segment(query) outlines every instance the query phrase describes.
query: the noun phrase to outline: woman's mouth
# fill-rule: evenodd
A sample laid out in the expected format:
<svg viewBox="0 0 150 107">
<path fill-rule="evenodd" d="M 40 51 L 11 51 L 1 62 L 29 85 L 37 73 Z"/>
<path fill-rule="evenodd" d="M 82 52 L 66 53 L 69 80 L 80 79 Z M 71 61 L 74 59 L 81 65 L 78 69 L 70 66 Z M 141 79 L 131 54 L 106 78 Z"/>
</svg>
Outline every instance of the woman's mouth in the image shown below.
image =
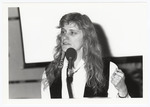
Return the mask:
<svg viewBox="0 0 150 107">
<path fill-rule="evenodd" d="M 63 45 L 71 45 L 69 43 L 65 42 L 63 42 Z"/>
</svg>

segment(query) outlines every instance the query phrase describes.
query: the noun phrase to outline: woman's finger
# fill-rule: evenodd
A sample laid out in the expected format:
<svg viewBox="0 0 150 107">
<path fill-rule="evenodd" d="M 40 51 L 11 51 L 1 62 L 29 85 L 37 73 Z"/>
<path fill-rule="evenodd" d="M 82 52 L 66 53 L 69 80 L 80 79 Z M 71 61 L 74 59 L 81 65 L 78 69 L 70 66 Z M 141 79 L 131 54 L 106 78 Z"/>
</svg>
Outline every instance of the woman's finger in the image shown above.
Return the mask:
<svg viewBox="0 0 150 107">
<path fill-rule="evenodd" d="M 111 81 L 116 87 L 118 83 L 124 78 L 124 74 L 120 69 L 116 69 L 116 71 L 112 74 Z"/>
<path fill-rule="evenodd" d="M 116 69 L 115 74 L 123 78 L 124 76 L 124 72 L 123 74 L 122 70 L 118 69 Z"/>
</svg>

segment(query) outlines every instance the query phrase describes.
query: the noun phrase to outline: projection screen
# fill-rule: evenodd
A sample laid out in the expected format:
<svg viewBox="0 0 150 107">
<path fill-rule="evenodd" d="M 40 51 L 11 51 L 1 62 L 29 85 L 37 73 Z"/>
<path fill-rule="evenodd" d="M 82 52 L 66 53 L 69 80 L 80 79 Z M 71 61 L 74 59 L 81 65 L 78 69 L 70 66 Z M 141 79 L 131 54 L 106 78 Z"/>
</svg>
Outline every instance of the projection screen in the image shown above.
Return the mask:
<svg viewBox="0 0 150 107">
<path fill-rule="evenodd" d="M 30 4 L 26 3 L 27 4 L 19 5 L 21 24 L 23 44 L 24 55 L 25 63 L 34 63 L 49 62 L 53 60 L 54 47 L 56 46 L 56 38 L 59 33 L 60 33 L 60 29 L 57 28 L 60 19 L 64 14 L 72 12 L 77 12 L 88 15 L 93 22 L 98 24 L 102 27 L 104 31 L 109 44 L 112 55 L 117 57 L 121 56 L 144 55 L 145 53 L 145 47 L 147 32 L 147 10 L 146 12 L 147 7 L 145 3 L 29 3 Z"/>
</svg>

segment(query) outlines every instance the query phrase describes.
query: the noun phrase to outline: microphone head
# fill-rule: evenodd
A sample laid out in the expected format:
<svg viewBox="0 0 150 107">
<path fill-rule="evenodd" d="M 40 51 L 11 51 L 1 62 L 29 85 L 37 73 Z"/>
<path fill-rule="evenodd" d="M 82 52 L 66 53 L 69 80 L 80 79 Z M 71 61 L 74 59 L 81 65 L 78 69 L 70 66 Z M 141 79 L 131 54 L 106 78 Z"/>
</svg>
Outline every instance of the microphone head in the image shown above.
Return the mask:
<svg viewBox="0 0 150 107">
<path fill-rule="evenodd" d="M 77 57 L 77 53 L 75 49 L 73 48 L 68 48 L 65 54 L 66 54 L 66 57 L 68 61 L 72 60 L 70 61 L 75 61 Z"/>
</svg>

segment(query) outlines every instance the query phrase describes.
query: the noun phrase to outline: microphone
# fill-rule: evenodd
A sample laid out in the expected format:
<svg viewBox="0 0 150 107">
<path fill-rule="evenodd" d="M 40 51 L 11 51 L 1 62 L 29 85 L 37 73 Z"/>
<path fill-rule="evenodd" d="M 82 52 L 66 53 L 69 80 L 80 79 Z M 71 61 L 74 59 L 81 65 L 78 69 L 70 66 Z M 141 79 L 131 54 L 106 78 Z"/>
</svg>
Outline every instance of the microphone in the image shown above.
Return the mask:
<svg viewBox="0 0 150 107">
<path fill-rule="evenodd" d="M 68 61 L 67 75 L 66 82 L 67 80 L 67 86 L 68 90 L 69 98 L 73 98 L 73 94 L 71 85 L 73 80 L 73 72 L 72 67 L 74 67 L 74 61 L 75 61 L 77 57 L 77 53 L 75 49 L 71 48 L 68 48 L 65 54 Z"/>
<path fill-rule="evenodd" d="M 77 53 L 75 49 L 73 48 L 68 48 L 65 54 L 68 61 L 68 75 L 69 77 L 73 75 L 72 67 L 74 67 L 74 61 L 75 61 L 77 57 Z"/>
</svg>

